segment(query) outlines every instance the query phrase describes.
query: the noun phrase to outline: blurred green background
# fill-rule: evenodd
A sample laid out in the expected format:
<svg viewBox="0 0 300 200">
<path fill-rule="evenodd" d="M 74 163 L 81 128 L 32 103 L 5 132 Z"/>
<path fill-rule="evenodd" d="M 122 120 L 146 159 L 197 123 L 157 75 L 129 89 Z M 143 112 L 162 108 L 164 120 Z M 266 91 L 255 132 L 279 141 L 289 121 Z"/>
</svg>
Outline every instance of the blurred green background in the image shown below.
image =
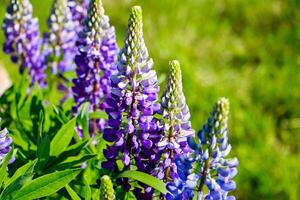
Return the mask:
<svg viewBox="0 0 300 200">
<path fill-rule="evenodd" d="M 239 175 L 235 178 L 238 186 L 234 193 L 238 199 L 289 199 L 298 200 L 300 196 L 300 52 L 300 2 L 295 0 L 203 0 L 142 0 L 138 1 L 122 0 L 104 0 L 106 14 L 110 16 L 111 24 L 116 27 L 119 46 L 121 46 L 124 38 L 130 6 L 137 4 L 143 6 L 144 20 L 144 35 L 149 52 L 153 58 L 159 75 L 168 74 L 168 61 L 172 59 L 178 59 L 182 65 L 185 94 L 191 111 L 193 128 L 199 130 L 206 119 L 213 104 L 219 96 L 229 97 L 231 103 L 230 128 L 229 138 L 233 148 L 231 155 L 240 158 Z M 49 8 L 52 0 L 30 0 L 34 6 L 34 15 L 39 17 L 41 30 L 45 32 Z M 17 67 L 10 63 L 9 57 L 0 52 L 0 64 L 5 66 L 14 80 L 17 76 Z M 0 20 L 2 21 L 8 0 L 0 0 Z M 0 32 L 0 43 L 3 43 L 3 32 Z"/>
</svg>

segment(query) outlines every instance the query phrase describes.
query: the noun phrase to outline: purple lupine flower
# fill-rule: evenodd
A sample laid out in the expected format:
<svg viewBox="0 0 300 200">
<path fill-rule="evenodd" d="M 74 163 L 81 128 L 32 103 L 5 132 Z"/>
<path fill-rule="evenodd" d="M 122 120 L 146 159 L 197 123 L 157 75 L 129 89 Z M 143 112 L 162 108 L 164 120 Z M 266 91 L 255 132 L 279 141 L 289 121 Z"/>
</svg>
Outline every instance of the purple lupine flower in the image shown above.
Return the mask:
<svg viewBox="0 0 300 200">
<path fill-rule="evenodd" d="M 75 61 L 77 65 L 76 72 L 77 78 L 72 80 L 74 85 L 72 89 L 76 104 L 73 108 L 73 112 L 77 113 L 80 106 L 85 102 L 90 102 L 90 111 L 92 112 L 102 110 L 107 106 L 104 101 L 105 97 L 110 95 L 111 82 L 110 79 L 111 75 L 116 72 L 116 60 L 118 53 L 118 48 L 116 42 L 115 28 L 109 25 L 109 17 L 105 15 L 101 0 L 91 0 L 88 13 L 88 16 L 85 22 L 85 26 L 83 30 L 79 35 L 77 43 L 79 53 L 75 57 Z M 93 136 L 98 130 L 102 131 L 105 123 L 104 119 L 90 120 L 90 134 Z"/>
<path fill-rule="evenodd" d="M 192 200 L 194 196 L 193 190 L 192 187 L 187 187 L 188 181 L 189 176 L 193 168 L 193 164 L 195 161 L 194 157 L 190 155 L 192 153 L 187 153 L 180 156 L 175 157 L 174 162 L 176 165 L 178 177 L 173 179 L 173 181 L 168 182 L 166 186 L 168 191 L 169 191 L 166 196 L 166 200 Z"/>
<path fill-rule="evenodd" d="M 0 166 L 1 164 L 8 153 L 11 149 L 11 147 L 12 141 L 13 141 L 11 137 L 8 137 L 8 130 L 6 128 L 2 130 L 0 128 Z M 13 160 L 10 161 L 13 162 Z"/>
<path fill-rule="evenodd" d="M 57 84 L 57 88 L 63 95 L 61 102 L 62 103 L 68 98 L 72 97 L 72 90 L 68 86 L 69 81 L 67 77 L 65 77 L 65 72 L 72 71 L 75 69 L 75 65 L 74 60 L 77 50 L 76 43 L 77 38 L 77 34 L 75 30 L 75 24 L 72 20 L 72 15 L 67 4 L 67 0 L 54 0 L 49 17 L 47 22 L 49 29 L 49 33 L 44 33 L 43 49 L 43 53 L 45 57 L 45 64 L 56 77 L 55 78 Z"/>
<path fill-rule="evenodd" d="M 122 159 L 124 166 L 129 167 L 135 154 L 138 155 L 143 148 L 150 149 L 153 145 L 151 132 L 157 130 L 157 125 L 153 118 L 153 113 L 159 109 L 159 106 L 156 102 L 159 89 L 157 85 L 157 79 L 156 72 L 152 69 L 153 65 L 153 61 L 149 58 L 147 49 L 144 42 L 142 30 L 142 9 L 138 6 L 134 6 L 131 13 L 124 46 L 119 54 L 118 65 L 118 74 L 111 76 L 112 84 L 111 97 L 107 98 L 108 107 L 105 109 L 109 117 L 108 126 L 104 131 L 104 138 L 110 142 L 115 142 L 104 151 L 106 157 L 108 161 L 102 164 L 106 167 L 116 167 L 116 161 L 118 152 L 123 152 Z"/>
<path fill-rule="evenodd" d="M 161 108 L 160 112 L 164 119 L 163 132 L 163 136 L 157 145 L 162 152 L 162 159 L 159 164 L 154 173 L 158 178 L 167 182 L 174 179 L 174 178 L 178 177 L 176 164 L 175 164 L 174 160 L 176 156 L 190 151 L 190 149 L 187 142 L 187 138 L 194 135 L 194 130 L 191 128 L 190 115 L 189 109 L 186 103 L 185 98 L 183 91 L 182 84 L 182 78 L 180 66 L 179 62 L 173 59 L 170 63 L 171 72 L 169 78 L 166 88 L 161 98 Z"/>
<path fill-rule="evenodd" d="M 75 65 L 73 62 L 76 53 L 75 42 L 76 44 L 77 35 L 75 31 L 75 25 L 72 20 L 72 16 L 70 11 L 67 5 L 67 0 L 54 0 L 49 17 L 47 22 L 49 29 L 49 33 L 44 34 L 44 51 L 46 55 L 48 62 L 48 66 L 51 70 L 53 74 L 63 74 L 64 72 L 71 71 L 75 69 Z"/>
<path fill-rule="evenodd" d="M 39 26 L 37 18 L 33 18 L 32 13 L 32 6 L 28 0 L 11 0 L 7 8 L 7 12 L 4 20 L 2 28 L 4 32 L 6 40 L 4 44 L 3 49 L 5 53 L 10 55 L 13 62 L 18 64 L 20 73 L 23 73 L 26 69 L 31 77 L 31 86 L 36 82 L 40 84 L 41 88 L 46 86 L 44 69 L 43 64 L 43 58 L 40 54 L 41 43 L 41 39 L 39 35 Z"/>
<path fill-rule="evenodd" d="M 118 64 L 118 74 L 112 76 L 112 86 L 111 97 L 108 97 L 106 101 L 108 106 L 105 110 L 109 117 L 108 122 L 108 127 L 104 129 L 104 139 L 113 143 L 103 151 L 107 161 L 102 163 L 103 168 L 118 170 L 117 160 L 122 160 L 125 169 L 132 169 L 134 162 L 140 171 L 149 172 L 154 169 L 153 164 L 159 160 L 160 156 L 158 151 L 154 146 L 160 139 L 160 135 L 158 131 L 158 122 L 152 115 L 160 109 L 160 105 L 156 103 L 159 89 L 157 85 L 157 77 L 156 73 L 153 69 L 153 62 L 149 55 L 143 38 L 142 19 L 142 9 L 138 6 L 133 6 L 129 19 L 128 28 L 123 47 L 119 55 Z M 145 192 L 150 192 L 151 188 L 146 188 Z M 135 192 L 140 193 L 140 191 Z"/>
<path fill-rule="evenodd" d="M 229 159 L 225 157 L 230 153 L 231 146 L 228 142 L 228 125 L 229 101 L 224 98 L 220 98 L 214 107 L 210 117 L 207 122 L 199 132 L 198 134 L 199 142 L 196 142 L 194 138 L 189 138 L 189 146 L 194 150 L 191 156 L 194 160 L 191 168 L 182 168 L 185 173 L 189 173 L 186 180 L 184 180 L 179 177 L 184 183 L 183 189 L 181 195 L 186 191 L 192 189 L 197 190 L 198 199 L 217 200 L 232 200 L 236 198 L 233 196 L 228 196 L 228 193 L 236 188 L 236 184 L 232 179 L 237 173 L 237 168 L 238 162 L 237 158 Z M 170 190 L 169 199 L 175 199 L 176 196 L 172 195 L 174 191 Z M 185 160 L 181 159 L 181 162 L 177 164 L 177 166 L 185 164 Z M 204 194 L 204 186 L 208 188 L 208 193 Z"/>
<path fill-rule="evenodd" d="M 89 5 L 90 0 L 68 0 L 68 7 L 69 7 L 72 14 L 72 18 L 74 23 L 75 23 L 75 28 L 77 33 L 80 33 L 82 30 L 84 26 L 84 19 L 86 18 Z"/>
</svg>

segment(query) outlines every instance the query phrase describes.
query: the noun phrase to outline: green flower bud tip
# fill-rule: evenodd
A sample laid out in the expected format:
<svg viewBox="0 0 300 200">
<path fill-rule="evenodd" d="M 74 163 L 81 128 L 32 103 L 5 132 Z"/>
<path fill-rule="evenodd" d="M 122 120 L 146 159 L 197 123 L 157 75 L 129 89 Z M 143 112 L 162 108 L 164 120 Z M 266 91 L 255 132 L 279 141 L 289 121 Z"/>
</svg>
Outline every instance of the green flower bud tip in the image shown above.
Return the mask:
<svg viewBox="0 0 300 200">
<path fill-rule="evenodd" d="M 221 99 L 220 97 L 214 107 L 213 111 L 212 116 L 215 120 L 216 122 L 220 122 L 215 124 L 216 128 L 224 129 L 227 128 L 227 124 L 228 120 L 229 110 L 230 106 L 229 101 L 227 98 L 221 97 Z"/>
<path fill-rule="evenodd" d="M 92 28 L 96 30 L 96 32 L 99 27 L 101 22 L 101 20 L 104 15 L 104 10 L 103 5 L 101 0 L 92 0 L 90 3 L 88 13 L 88 17 L 86 22 L 89 28 Z"/>
<path fill-rule="evenodd" d="M 100 194 L 100 200 L 115 200 L 115 196 L 112 182 L 109 176 L 105 175 L 104 176 L 103 175 L 101 179 Z"/>
<path fill-rule="evenodd" d="M 168 99 L 168 101 L 170 101 L 175 107 L 179 105 L 181 101 L 184 105 L 185 103 L 185 98 L 183 92 L 182 80 L 182 76 L 181 72 L 180 65 L 179 61 L 175 60 L 173 60 L 169 62 L 170 68 L 170 73 L 167 85 L 163 94 L 162 97 Z"/>
<path fill-rule="evenodd" d="M 141 41 L 143 42 L 143 37 L 142 39 L 143 34 L 142 25 L 142 8 L 139 6 L 134 6 L 133 8 L 132 6 L 131 13 L 129 19 L 129 23 L 128 32 L 129 38 L 127 39 L 131 40 L 132 38 L 133 42 L 131 44 L 134 46 L 138 46 Z M 140 42 L 139 39 L 141 40 Z"/>
<path fill-rule="evenodd" d="M 66 8 L 67 4 L 67 1 L 65 0 L 56 0 L 57 3 L 55 3 L 61 7 Z"/>
<path fill-rule="evenodd" d="M 142 19 L 142 10 L 141 6 L 133 6 L 131 10 L 131 16 L 139 21 L 140 20 Z"/>
<path fill-rule="evenodd" d="M 179 61 L 175 60 L 173 60 L 169 62 L 169 64 L 171 68 L 171 78 L 174 82 L 174 83 L 176 86 L 178 91 L 182 91 L 182 75 Z"/>
<path fill-rule="evenodd" d="M 48 18 L 48 23 L 56 30 L 60 29 L 59 28 L 58 26 L 63 26 L 66 21 L 66 15 L 67 15 L 69 11 L 67 7 L 67 1 L 65 0 L 55 0 L 53 3 L 49 19 Z M 56 27 L 53 27 L 54 26 Z"/>
<path fill-rule="evenodd" d="M 136 63 L 138 63 L 142 60 L 148 59 L 148 51 L 145 44 L 143 36 L 142 10 L 140 6 L 135 6 L 131 8 L 131 12 L 128 23 L 127 33 L 125 38 L 124 45 L 119 56 L 119 61 L 127 67 L 123 68 L 119 68 L 119 70 L 123 71 L 124 70 L 130 71 L 133 70 L 134 72 L 137 66 Z"/>
</svg>

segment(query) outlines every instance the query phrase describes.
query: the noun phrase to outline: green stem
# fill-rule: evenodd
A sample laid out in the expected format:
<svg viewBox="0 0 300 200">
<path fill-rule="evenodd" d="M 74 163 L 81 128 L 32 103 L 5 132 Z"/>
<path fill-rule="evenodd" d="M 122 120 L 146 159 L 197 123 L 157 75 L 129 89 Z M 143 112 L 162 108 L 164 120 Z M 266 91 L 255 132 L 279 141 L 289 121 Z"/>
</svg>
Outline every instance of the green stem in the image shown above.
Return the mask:
<svg viewBox="0 0 300 200">
<path fill-rule="evenodd" d="M 198 188 L 198 192 L 202 192 L 206 177 L 208 168 L 209 168 L 209 160 L 208 158 L 205 162 L 204 167 L 204 169 L 202 173 L 200 184 Z"/>
</svg>

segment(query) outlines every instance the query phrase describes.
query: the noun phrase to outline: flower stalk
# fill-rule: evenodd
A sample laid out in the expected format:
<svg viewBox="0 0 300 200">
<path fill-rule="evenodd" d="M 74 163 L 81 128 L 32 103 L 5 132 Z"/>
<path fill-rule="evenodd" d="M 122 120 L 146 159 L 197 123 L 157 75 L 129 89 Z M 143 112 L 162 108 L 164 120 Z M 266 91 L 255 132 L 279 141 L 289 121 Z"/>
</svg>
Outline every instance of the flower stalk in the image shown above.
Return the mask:
<svg viewBox="0 0 300 200">
<path fill-rule="evenodd" d="M 73 81 L 74 86 L 72 88 L 74 99 L 76 104 L 73 108 L 73 113 L 77 113 L 80 106 L 85 102 L 90 102 L 90 112 L 94 112 L 104 110 L 107 106 L 104 98 L 110 96 L 111 88 L 111 80 L 110 82 L 111 75 L 115 74 L 116 70 L 116 60 L 118 52 L 118 48 L 116 42 L 115 29 L 109 23 L 109 18 L 104 13 L 104 9 L 101 0 L 91 0 L 89 7 L 88 13 L 83 30 L 80 32 L 78 42 L 77 40 L 78 53 L 75 57 L 75 61 L 77 66 L 76 71 L 77 76 Z M 100 131 L 103 131 L 105 124 L 105 119 L 96 119 L 94 120 L 90 120 L 90 135 L 93 136 Z M 80 127 L 78 132 L 82 135 L 81 131 Z"/>
</svg>

